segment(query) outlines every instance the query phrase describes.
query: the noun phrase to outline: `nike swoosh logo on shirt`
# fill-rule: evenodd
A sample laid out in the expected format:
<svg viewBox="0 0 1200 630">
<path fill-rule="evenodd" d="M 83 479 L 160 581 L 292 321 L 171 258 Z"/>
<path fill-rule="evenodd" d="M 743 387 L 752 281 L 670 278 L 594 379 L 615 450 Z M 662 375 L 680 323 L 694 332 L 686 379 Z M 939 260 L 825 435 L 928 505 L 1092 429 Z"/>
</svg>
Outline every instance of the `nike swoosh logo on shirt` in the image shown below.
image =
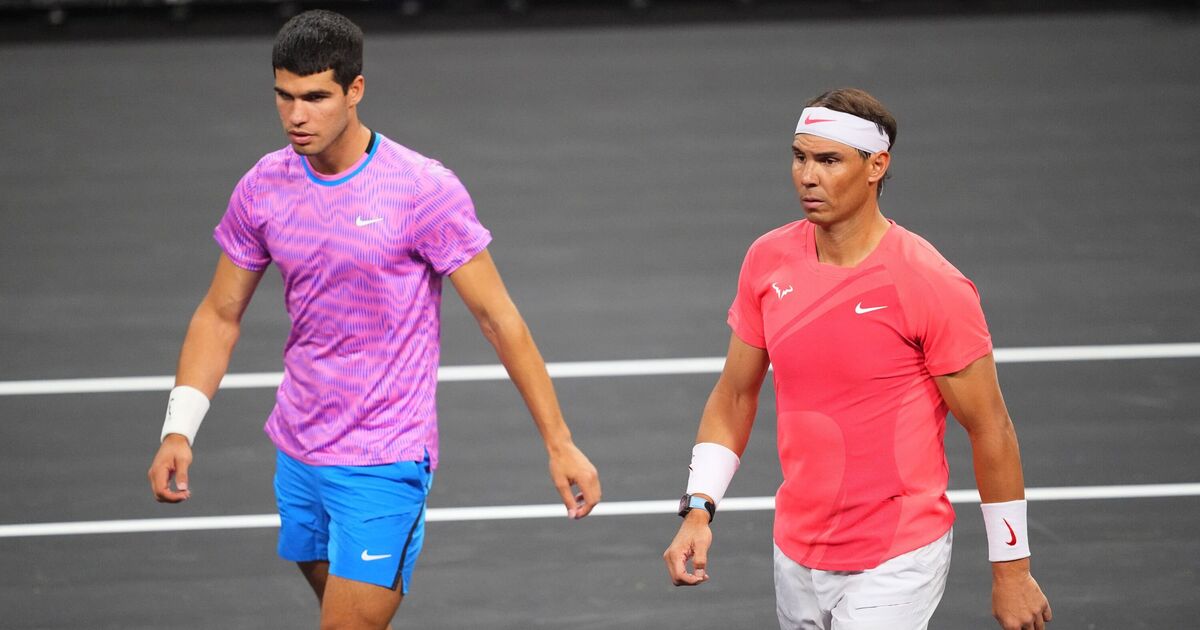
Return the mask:
<svg viewBox="0 0 1200 630">
<path fill-rule="evenodd" d="M 887 305 L 883 306 L 863 308 L 861 302 L 856 305 L 855 310 L 856 314 L 864 314 L 883 309 L 887 308 Z"/>
<path fill-rule="evenodd" d="M 361 559 L 368 562 L 392 557 L 392 554 L 372 555 L 368 553 L 368 550 L 364 549 L 361 554 Z"/>
<path fill-rule="evenodd" d="M 362 227 L 376 223 L 385 220 L 382 217 L 378 218 L 369 219 L 365 219 L 360 216 L 356 217 L 356 226 Z"/>
</svg>

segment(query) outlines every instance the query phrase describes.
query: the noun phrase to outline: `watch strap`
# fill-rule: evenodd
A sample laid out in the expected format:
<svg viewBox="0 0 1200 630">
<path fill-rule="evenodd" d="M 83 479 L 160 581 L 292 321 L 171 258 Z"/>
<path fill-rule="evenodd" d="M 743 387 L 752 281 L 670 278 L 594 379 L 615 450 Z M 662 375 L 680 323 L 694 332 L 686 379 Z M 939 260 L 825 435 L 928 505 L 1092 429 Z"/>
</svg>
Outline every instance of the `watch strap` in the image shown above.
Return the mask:
<svg viewBox="0 0 1200 630">
<path fill-rule="evenodd" d="M 689 494 L 685 494 L 680 501 L 680 507 L 679 514 L 681 517 L 685 516 L 694 509 L 704 509 L 709 514 L 709 522 L 711 523 L 715 516 L 716 507 L 714 503 L 700 496 Z"/>
</svg>

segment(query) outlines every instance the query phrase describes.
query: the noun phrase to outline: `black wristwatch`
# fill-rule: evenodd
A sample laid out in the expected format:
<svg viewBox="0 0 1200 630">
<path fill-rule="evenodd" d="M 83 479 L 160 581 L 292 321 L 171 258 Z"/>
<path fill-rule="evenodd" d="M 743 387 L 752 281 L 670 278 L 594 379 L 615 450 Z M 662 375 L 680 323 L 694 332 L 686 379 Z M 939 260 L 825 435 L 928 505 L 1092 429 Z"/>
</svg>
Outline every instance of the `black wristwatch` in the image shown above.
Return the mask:
<svg viewBox="0 0 1200 630">
<path fill-rule="evenodd" d="M 678 514 L 682 517 L 686 517 L 688 513 L 694 509 L 703 507 L 708 513 L 710 524 L 715 516 L 716 507 L 714 503 L 700 496 L 689 494 L 684 494 L 680 500 Z"/>
</svg>

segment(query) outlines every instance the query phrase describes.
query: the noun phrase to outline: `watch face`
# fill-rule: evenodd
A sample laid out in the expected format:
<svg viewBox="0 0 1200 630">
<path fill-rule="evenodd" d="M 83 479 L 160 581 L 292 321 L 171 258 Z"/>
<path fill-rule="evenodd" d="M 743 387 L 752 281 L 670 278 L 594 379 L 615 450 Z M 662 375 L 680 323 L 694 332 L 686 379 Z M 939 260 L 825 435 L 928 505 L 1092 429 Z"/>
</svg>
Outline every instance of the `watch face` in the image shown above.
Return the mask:
<svg viewBox="0 0 1200 630">
<path fill-rule="evenodd" d="M 689 501 L 690 495 L 686 494 L 681 497 L 679 504 L 678 513 L 681 516 L 685 516 L 690 510 Z"/>
</svg>

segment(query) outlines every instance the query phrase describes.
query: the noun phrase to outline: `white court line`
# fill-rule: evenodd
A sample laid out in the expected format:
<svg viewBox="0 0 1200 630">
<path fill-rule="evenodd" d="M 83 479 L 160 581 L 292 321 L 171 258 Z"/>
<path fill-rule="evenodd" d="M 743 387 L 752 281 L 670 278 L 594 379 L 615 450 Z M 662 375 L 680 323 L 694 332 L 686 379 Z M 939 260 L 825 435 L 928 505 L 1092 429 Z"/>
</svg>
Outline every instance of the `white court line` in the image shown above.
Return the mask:
<svg viewBox="0 0 1200 630">
<path fill-rule="evenodd" d="M 152 532 L 262 528 L 277 528 L 281 524 L 277 514 L 141 519 L 0 525 L 0 538 Z M 1030 501 L 1048 501 L 1200 496 L 1200 483 L 1028 488 L 1025 497 Z M 565 507 L 559 504 L 447 508 L 429 508 L 426 519 L 431 522 L 450 522 L 552 518 L 565 518 Z M 593 516 L 611 516 L 656 514 L 665 515 L 674 514 L 679 504 L 676 500 L 603 502 L 594 509 Z M 721 502 L 720 512 L 774 510 L 774 496 L 727 498 Z M 977 490 L 948 490 L 948 497 L 954 503 L 971 504 L 980 502 Z"/>
<path fill-rule="evenodd" d="M 999 348 L 994 351 L 997 363 L 1013 363 L 1181 358 L 1200 358 L 1200 343 L 1149 344 Z M 699 357 L 693 358 L 564 362 L 547 363 L 547 367 L 552 378 L 566 378 L 719 373 L 724 365 L 724 357 Z M 51 394 L 168 391 L 174 386 L 174 376 L 147 376 L 141 377 L 90 378 L 44 380 L 0 381 L 0 396 Z M 507 380 L 508 376 L 502 365 L 445 366 L 438 369 L 439 382 Z M 221 384 L 221 389 L 273 388 L 281 384 L 282 372 L 227 374 Z"/>
</svg>

